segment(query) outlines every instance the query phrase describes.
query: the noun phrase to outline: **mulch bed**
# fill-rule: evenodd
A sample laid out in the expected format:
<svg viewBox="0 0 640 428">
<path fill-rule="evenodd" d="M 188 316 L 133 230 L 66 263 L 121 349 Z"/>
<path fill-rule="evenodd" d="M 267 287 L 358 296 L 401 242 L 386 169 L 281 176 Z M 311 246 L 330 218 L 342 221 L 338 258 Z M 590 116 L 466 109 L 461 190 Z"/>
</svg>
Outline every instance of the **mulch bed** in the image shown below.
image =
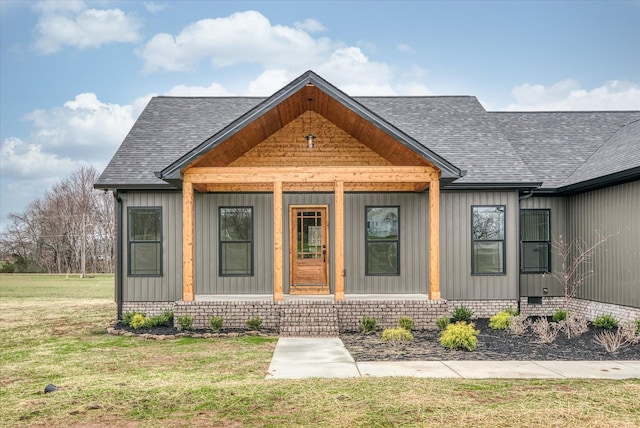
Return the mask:
<svg viewBox="0 0 640 428">
<path fill-rule="evenodd" d="M 602 330 L 591 326 L 588 332 L 578 337 L 567 339 L 563 332 L 559 332 L 554 342 L 550 344 L 536 343 L 537 336 L 530 331 L 523 336 L 518 337 L 513 335 L 507 330 L 494 330 L 489 328 L 487 319 L 472 320 L 479 331 L 477 350 L 472 352 L 460 350 L 448 350 L 439 343 L 439 331 L 413 331 L 414 338 L 413 342 L 404 342 L 393 345 L 381 341 L 381 332 L 369 335 L 357 333 L 344 333 L 339 336 L 356 361 L 413 361 L 468 360 L 610 360 L 640 360 L 640 344 L 625 347 L 614 355 L 607 353 L 602 346 L 594 341 L 594 336 Z"/>
</svg>

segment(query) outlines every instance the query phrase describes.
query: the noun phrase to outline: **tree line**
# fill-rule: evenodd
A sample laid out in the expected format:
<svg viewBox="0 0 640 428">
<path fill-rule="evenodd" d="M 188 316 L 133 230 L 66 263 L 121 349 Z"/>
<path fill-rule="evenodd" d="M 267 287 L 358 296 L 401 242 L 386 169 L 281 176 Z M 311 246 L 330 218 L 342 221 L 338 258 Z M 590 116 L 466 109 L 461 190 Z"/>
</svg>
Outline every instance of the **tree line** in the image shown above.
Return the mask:
<svg viewBox="0 0 640 428">
<path fill-rule="evenodd" d="M 0 233 L 0 253 L 5 261 L 1 269 L 6 272 L 91 273 L 114 272 L 115 230 L 114 199 L 112 194 L 94 189 L 93 184 L 99 176 L 94 167 L 82 167 L 57 183 L 40 198 L 33 201 L 22 212 L 9 214 L 7 227 Z"/>
</svg>

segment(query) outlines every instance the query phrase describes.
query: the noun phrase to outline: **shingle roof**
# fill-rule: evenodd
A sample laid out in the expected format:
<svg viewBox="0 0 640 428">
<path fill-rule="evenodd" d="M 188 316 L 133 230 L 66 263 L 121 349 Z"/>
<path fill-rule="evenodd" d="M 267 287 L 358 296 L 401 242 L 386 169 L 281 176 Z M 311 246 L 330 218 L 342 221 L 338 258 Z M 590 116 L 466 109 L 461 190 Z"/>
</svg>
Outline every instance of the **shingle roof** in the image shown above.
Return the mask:
<svg viewBox="0 0 640 428">
<path fill-rule="evenodd" d="M 543 182 L 542 189 L 556 189 L 564 185 L 570 176 L 579 170 L 599 149 L 603 148 L 611 141 L 611 137 L 623 127 L 633 121 L 640 119 L 640 112 L 636 111 L 623 112 L 503 112 L 489 113 L 520 156 L 538 180 Z M 625 150 L 640 152 L 640 139 L 629 138 L 621 148 Z M 598 156 L 604 167 L 611 161 L 603 156 Z M 627 166 L 640 166 L 640 162 L 628 162 Z M 616 163 L 622 168 L 621 162 L 612 162 L 612 168 L 616 169 Z M 600 175 L 600 168 L 591 172 Z"/>
</svg>

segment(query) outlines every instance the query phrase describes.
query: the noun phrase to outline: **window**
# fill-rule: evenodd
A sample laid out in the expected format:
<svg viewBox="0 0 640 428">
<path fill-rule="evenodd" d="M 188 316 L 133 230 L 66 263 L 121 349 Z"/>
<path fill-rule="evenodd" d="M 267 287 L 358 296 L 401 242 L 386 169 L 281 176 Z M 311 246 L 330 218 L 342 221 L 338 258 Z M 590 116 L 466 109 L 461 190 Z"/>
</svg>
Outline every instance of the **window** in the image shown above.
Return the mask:
<svg viewBox="0 0 640 428">
<path fill-rule="evenodd" d="M 162 275 L 162 207 L 128 207 L 128 272 L 130 276 L 157 276 Z"/>
<path fill-rule="evenodd" d="M 541 273 L 550 272 L 551 249 L 550 236 L 550 209 L 522 209 L 520 212 L 520 232 L 521 250 L 520 269 L 522 273 Z"/>
<path fill-rule="evenodd" d="M 366 254 L 365 275 L 399 275 L 399 207 L 366 207 Z"/>
<path fill-rule="evenodd" d="M 472 206 L 472 274 L 505 274 L 504 260 L 505 250 L 505 206 Z"/>
<path fill-rule="evenodd" d="M 220 207 L 219 212 L 219 274 L 222 276 L 253 276 L 253 207 Z"/>
</svg>

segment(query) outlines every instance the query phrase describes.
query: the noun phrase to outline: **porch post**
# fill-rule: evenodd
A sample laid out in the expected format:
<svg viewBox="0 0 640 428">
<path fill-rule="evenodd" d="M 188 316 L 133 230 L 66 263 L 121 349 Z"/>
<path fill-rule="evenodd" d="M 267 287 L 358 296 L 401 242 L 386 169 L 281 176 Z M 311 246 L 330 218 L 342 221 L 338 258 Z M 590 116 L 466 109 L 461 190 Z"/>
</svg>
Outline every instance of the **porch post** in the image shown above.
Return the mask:
<svg viewBox="0 0 640 428">
<path fill-rule="evenodd" d="M 344 183 L 340 181 L 335 183 L 334 193 L 335 231 L 334 229 L 335 267 L 334 277 L 335 279 L 335 288 L 334 292 L 335 296 L 335 301 L 342 301 L 345 299 L 344 290 Z"/>
<path fill-rule="evenodd" d="M 183 294 L 182 299 L 185 301 L 194 301 L 193 281 L 194 275 L 194 266 L 193 262 L 194 252 L 194 203 L 193 205 L 194 195 L 193 184 L 189 181 L 184 181 L 182 190 L 183 210 Z"/>
<path fill-rule="evenodd" d="M 430 182 L 429 187 L 429 296 L 430 300 L 440 300 L 441 296 L 439 283 L 440 275 L 439 233 L 440 189 L 439 180 L 437 179 Z"/>
<path fill-rule="evenodd" d="M 283 205 L 282 182 L 278 181 L 273 182 L 274 237 L 273 241 L 274 245 L 274 271 L 273 275 L 274 287 L 274 301 L 283 301 L 284 298 L 283 293 Z"/>
</svg>

